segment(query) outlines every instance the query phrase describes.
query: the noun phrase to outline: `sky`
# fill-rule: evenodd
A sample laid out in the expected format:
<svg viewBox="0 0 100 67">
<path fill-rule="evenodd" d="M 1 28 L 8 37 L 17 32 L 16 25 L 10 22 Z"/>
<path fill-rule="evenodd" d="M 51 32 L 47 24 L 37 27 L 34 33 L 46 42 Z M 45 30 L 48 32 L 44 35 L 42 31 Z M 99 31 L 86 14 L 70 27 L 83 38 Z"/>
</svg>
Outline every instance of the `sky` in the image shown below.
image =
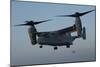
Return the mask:
<svg viewBox="0 0 100 67">
<path fill-rule="evenodd" d="M 23 65 L 36 64 L 40 64 L 57 63 L 70 62 L 87 61 L 95 61 L 95 22 L 95 11 L 92 12 L 88 14 L 81 17 L 82 23 L 83 28 L 85 25 L 86 29 L 86 40 L 81 39 L 83 38 L 76 39 L 73 43 L 73 44 L 70 48 L 66 48 L 65 46 L 58 47 L 58 50 L 54 51 L 53 46 L 43 46 L 43 48 L 41 49 L 39 48 L 39 44 L 37 44 L 33 46 L 32 45 L 29 38 L 28 33 L 28 28 L 27 26 L 19 27 L 15 27 L 14 25 L 25 23 L 25 21 L 29 21 L 31 20 L 35 21 L 39 21 L 43 20 L 52 19 L 52 21 L 49 21 L 35 26 L 37 30 L 37 31 L 42 32 L 49 31 L 53 31 L 57 30 L 71 26 L 75 23 L 75 18 L 65 17 L 54 17 L 57 15 L 65 15 L 73 14 L 75 12 L 84 12 L 90 10 L 95 9 L 95 6 L 78 5 L 66 4 L 47 3 L 33 2 L 24 2 L 12 1 L 11 6 L 12 6 L 11 9 L 11 64 L 16 65 Z M 72 52 L 75 51 L 75 53 Z M 73 34 L 75 34 L 74 32 Z"/>
</svg>

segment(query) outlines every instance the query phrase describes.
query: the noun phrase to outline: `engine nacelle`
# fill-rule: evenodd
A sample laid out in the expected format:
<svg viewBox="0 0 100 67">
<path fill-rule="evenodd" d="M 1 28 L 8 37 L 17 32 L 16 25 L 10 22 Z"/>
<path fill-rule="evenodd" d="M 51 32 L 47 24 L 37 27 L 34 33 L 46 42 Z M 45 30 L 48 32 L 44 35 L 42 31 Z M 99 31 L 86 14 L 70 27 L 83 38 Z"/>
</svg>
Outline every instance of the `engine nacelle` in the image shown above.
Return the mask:
<svg viewBox="0 0 100 67">
<path fill-rule="evenodd" d="M 32 25 L 28 30 L 29 35 L 32 45 L 35 45 L 37 43 L 36 36 L 36 32 L 35 34 L 36 31 L 33 27 Z"/>
</svg>

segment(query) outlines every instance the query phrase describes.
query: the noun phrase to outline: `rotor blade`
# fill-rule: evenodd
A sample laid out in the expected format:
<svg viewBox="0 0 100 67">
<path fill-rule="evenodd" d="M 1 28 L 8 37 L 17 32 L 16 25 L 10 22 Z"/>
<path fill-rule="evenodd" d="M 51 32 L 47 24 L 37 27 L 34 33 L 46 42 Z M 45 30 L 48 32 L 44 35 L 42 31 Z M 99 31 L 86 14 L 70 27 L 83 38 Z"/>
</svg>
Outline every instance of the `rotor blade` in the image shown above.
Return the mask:
<svg viewBox="0 0 100 67">
<path fill-rule="evenodd" d="M 24 23 L 28 23 L 30 21 L 24 21 Z"/>
<path fill-rule="evenodd" d="M 96 10 L 91 10 L 83 13 L 79 13 L 80 15 L 81 16 L 82 16 L 89 13 L 93 11 L 94 11 Z"/>
<path fill-rule="evenodd" d="M 49 21 L 51 21 L 51 19 L 46 20 L 37 22 L 33 23 L 36 24 L 37 24 Z"/>
<path fill-rule="evenodd" d="M 14 25 L 17 26 L 25 26 L 27 24 L 20 24 L 18 25 Z"/>
<path fill-rule="evenodd" d="M 75 14 L 71 14 L 73 15 L 59 15 L 55 17 L 75 17 Z"/>
<path fill-rule="evenodd" d="M 55 17 L 73 17 L 82 16 L 89 13 L 93 11 L 94 11 L 96 10 L 92 10 L 82 13 L 75 14 L 69 15 L 59 15 Z"/>
</svg>

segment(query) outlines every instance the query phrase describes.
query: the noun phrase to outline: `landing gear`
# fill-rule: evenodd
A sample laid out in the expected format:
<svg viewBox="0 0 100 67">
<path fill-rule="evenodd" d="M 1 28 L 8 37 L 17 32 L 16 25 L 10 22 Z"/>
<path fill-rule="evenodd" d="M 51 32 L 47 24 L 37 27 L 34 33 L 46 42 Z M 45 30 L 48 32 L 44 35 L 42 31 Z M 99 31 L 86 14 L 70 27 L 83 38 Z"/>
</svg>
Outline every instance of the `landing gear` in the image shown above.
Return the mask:
<svg viewBox="0 0 100 67">
<path fill-rule="evenodd" d="M 40 44 L 40 48 L 43 48 L 42 44 L 41 46 Z"/>
<path fill-rule="evenodd" d="M 72 43 L 67 43 L 66 46 L 66 48 L 70 48 L 70 45 L 72 45 Z"/>
<path fill-rule="evenodd" d="M 34 41 L 31 42 L 32 45 L 36 45 L 36 42 Z"/>
<path fill-rule="evenodd" d="M 66 48 L 70 48 L 70 45 L 66 45 Z"/>
<path fill-rule="evenodd" d="M 54 50 L 57 50 L 59 48 L 55 47 L 54 46 Z"/>
</svg>

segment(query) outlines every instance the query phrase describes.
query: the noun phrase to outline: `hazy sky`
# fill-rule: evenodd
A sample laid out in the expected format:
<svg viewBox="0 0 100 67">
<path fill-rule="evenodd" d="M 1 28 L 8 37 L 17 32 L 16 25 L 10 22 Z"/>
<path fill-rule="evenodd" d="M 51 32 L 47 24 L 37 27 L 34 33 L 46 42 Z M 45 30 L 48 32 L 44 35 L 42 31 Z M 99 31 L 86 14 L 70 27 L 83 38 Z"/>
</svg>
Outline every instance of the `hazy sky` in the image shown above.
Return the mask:
<svg viewBox="0 0 100 67">
<path fill-rule="evenodd" d="M 73 25 L 75 21 L 75 18 L 61 17 L 54 17 L 57 15 L 71 14 L 77 11 L 80 12 L 84 12 L 90 10 L 95 9 L 95 6 L 89 6 L 75 5 L 59 4 L 47 3 L 29 2 L 18 2 L 14 1 L 10 4 L 12 4 L 11 13 L 11 47 L 11 64 L 18 65 L 36 64 L 54 63 L 66 62 L 83 61 L 91 61 L 95 60 L 95 11 L 88 14 L 82 17 L 81 16 L 82 21 L 82 25 L 86 27 L 86 40 L 84 40 L 81 38 L 75 40 L 73 45 L 69 48 L 64 47 L 66 46 L 58 47 L 58 50 L 54 51 L 53 46 L 44 46 L 42 47 L 44 48 L 40 49 L 38 44 L 34 46 L 31 45 L 27 30 L 29 28 L 27 27 L 14 27 L 14 25 L 20 24 L 25 22 L 23 21 L 32 20 L 37 21 L 49 19 L 54 19 L 51 21 L 47 22 L 37 25 L 36 24 L 37 31 L 52 31 L 57 30 L 68 27 Z M 75 51 L 75 53 L 71 53 L 74 51 Z"/>
</svg>

